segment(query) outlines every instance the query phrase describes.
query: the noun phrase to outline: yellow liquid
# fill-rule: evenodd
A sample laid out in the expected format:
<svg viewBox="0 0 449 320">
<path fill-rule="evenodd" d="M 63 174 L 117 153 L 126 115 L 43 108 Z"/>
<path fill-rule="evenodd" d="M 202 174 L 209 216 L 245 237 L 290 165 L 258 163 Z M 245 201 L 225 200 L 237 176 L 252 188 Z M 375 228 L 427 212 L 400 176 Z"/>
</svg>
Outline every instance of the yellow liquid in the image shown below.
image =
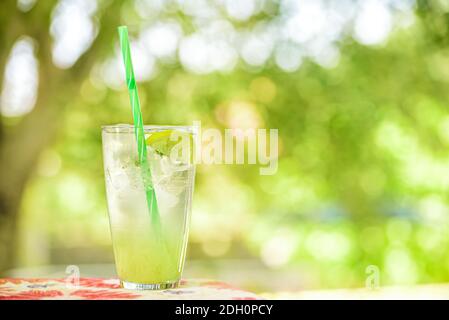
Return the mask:
<svg viewBox="0 0 449 320">
<path fill-rule="evenodd" d="M 140 229 L 138 232 L 119 230 L 114 230 L 114 251 L 116 262 L 116 267 L 119 278 L 124 281 L 143 284 L 153 284 L 171 282 L 177 282 L 180 278 L 181 272 L 179 247 L 170 242 L 168 238 L 148 231 L 144 233 Z"/>
</svg>

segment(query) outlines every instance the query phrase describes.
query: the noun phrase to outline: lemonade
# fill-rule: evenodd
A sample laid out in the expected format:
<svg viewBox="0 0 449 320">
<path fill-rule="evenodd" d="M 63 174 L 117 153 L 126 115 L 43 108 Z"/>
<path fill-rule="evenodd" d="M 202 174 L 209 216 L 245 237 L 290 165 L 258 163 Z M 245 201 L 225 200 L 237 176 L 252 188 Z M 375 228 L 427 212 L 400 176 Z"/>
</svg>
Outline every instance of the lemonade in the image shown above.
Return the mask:
<svg viewBox="0 0 449 320">
<path fill-rule="evenodd" d="M 139 164 L 137 149 L 133 126 L 127 125 L 103 126 L 103 153 L 109 216 L 117 273 L 124 287 L 135 289 L 156 289 L 176 286 L 180 279 L 184 264 L 188 235 L 195 169 L 190 157 L 183 157 L 171 151 L 177 144 L 171 137 L 175 132 L 179 138 L 188 136 L 189 153 L 192 153 L 193 127 L 177 127 L 145 126 L 145 133 L 151 184 L 156 195 L 158 211 L 156 220 L 149 212 L 145 191 L 142 170 Z"/>
</svg>

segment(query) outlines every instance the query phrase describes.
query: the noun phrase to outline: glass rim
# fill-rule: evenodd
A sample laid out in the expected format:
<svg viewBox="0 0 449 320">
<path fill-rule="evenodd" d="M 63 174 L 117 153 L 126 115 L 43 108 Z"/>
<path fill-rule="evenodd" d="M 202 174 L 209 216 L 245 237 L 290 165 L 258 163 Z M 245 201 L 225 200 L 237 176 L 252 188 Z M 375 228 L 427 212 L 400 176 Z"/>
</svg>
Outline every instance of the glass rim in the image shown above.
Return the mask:
<svg viewBox="0 0 449 320">
<path fill-rule="evenodd" d="M 150 132 L 170 130 L 177 130 L 186 131 L 192 133 L 197 133 L 197 126 L 191 125 L 144 125 L 144 132 Z M 134 133 L 134 125 L 128 124 L 116 124 L 112 125 L 105 125 L 101 126 L 102 131 L 108 133 Z"/>
</svg>

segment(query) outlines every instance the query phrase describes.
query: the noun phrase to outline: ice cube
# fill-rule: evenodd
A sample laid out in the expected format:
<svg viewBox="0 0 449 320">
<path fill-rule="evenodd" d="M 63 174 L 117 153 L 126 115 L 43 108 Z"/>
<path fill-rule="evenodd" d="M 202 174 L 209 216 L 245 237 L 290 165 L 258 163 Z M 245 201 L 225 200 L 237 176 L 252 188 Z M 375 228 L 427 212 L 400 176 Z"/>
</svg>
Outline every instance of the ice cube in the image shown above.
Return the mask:
<svg viewBox="0 0 449 320">
<path fill-rule="evenodd" d="M 174 194 L 167 191 L 163 188 L 158 185 L 155 185 L 155 190 L 158 203 L 159 207 L 163 210 L 161 211 L 167 211 L 163 208 L 171 208 L 175 207 L 178 203 L 179 202 L 179 198 L 175 195 Z"/>
<path fill-rule="evenodd" d="M 120 191 L 126 188 L 129 188 L 130 184 L 130 180 L 127 174 L 123 171 L 119 169 L 108 169 L 107 172 L 107 176 L 111 184 L 116 191 Z"/>
<path fill-rule="evenodd" d="M 155 159 L 151 164 L 151 171 L 152 175 L 153 183 L 163 190 L 172 194 L 176 196 L 182 193 L 186 188 L 188 170 L 191 169 L 191 165 L 183 165 L 173 164 L 168 157 L 164 156 L 160 157 L 159 155 L 159 159 Z"/>
</svg>

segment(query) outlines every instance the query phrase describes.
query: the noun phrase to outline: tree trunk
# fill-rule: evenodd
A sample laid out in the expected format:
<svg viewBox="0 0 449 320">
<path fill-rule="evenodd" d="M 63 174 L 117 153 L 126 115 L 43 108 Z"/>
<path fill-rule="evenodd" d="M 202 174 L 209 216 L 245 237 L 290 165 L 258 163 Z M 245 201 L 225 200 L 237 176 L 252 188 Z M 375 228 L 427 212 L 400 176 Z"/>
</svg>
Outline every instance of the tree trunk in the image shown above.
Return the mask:
<svg viewBox="0 0 449 320">
<path fill-rule="evenodd" d="M 24 119 L 22 123 L 17 126 L 20 132 L 16 132 L 6 135 L 0 149 L 0 273 L 14 265 L 14 256 L 16 240 L 16 223 L 21 203 L 23 192 L 36 164 L 41 151 L 50 144 L 58 129 L 58 118 L 60 118 L 63 108 L 56 108 L 45 99 L 46 95 L 42 95 L 39 104 L 33 112 Z"/>
<path fill-rule="evenodd" d="M 39 86 L 37 100 L 35 107 L 31 113 L 27 115 L 14 127 L 4 128 L 0 120 L 0 275 L 6 270 L 14 266 L 17 220 L 20 209 L 22 196 L 27 182 L 33 172 L 40 154 L 47 146 L 51 144 L 58 131 L 60 123 L 69 100 L 78 93 L 82 82 L 99 56 L 104 56 L 109 52 L 116 37 L 115 26 L 119 24 L 120 15 L 115 14 L 120 8 L 123 2 L 119 1 L 103 2 L 98 11 L 98 17 L 101 24 L 112 28 L 104 30 L 97 37 L 91 46 L 70 70 L 60 70 L 53 65 L 51 55 L 51 39 L 48 31 L 51 19 L 51 13 L 56 0 L 49 1 L 37 2 L 36 7 L 26 14 L 19 13 L 9 19 L 4 18 L 0 13 L 0 26 L 15 23 L 14 28 L 4 28 L 8 30 L 15 30 L 15 34 L 10 36 L 10 46 L 20 33 L 30 35 L 38 44 L 37 57 L 39 61 Z M 0 64 L 4 67 L 8 48 L 0 47 Z M 0 35 L 0 41 L 4 41 L 4 37 Z"/>
<path fill-rule="evenodd" d="M 0 203 L 2 205 L 0 213 L 0 270 L 7 270 L 13 266 L 14 260 L 15 245 L 16 227 L 16 223 L 17 219 L 15 219 L 16 216 L 12 214 L 5 214 L 5 210 L 11 212 L 11 210 L 17 212 L 17 208 L 20 202 L 20 199 L 8 199 L 7 202 L 1 198 Z M 0 273 L 0 277 L 3 275 Z"/>
</svg>

